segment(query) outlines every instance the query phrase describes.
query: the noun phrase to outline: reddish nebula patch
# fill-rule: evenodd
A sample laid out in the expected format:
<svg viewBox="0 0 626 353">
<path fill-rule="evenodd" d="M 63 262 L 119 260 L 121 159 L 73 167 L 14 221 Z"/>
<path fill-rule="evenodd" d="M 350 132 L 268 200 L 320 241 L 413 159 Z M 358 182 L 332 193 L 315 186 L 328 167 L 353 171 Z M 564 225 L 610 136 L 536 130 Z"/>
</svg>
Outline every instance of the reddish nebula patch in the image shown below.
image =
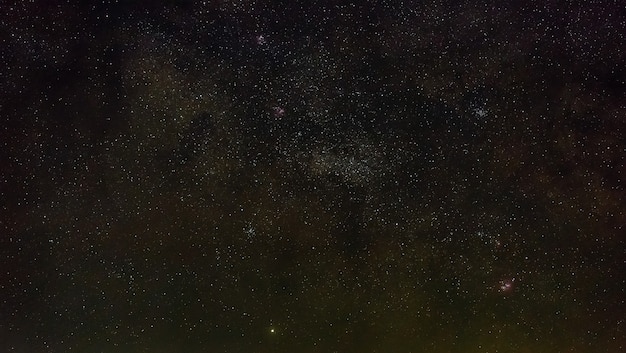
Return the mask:
<svg viewBox="0 0 626 353">
<path fill-rule="evenodd" d="M 284 116 L 286 112 L 285 109 L 279 106 L 275 106 L 271 108 L 272 112 L 272 115 L 277 118 L 283 117 Z"/>
</svg>

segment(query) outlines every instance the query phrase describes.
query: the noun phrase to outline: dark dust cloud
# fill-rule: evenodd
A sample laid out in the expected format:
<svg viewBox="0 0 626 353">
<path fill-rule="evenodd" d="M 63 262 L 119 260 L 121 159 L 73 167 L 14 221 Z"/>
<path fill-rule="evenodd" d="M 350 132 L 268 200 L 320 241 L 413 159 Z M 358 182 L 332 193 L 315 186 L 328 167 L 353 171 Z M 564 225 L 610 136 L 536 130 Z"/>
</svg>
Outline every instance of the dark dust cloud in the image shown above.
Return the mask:
<svg viewBox="0 0 626 353">
<path fill-rule="evenodd" d="M 294 352 L 466 353 L 621 352 L 626 350 L 625 296 L 626 18 L 622 1 L 344 1 L 319 0 L 109 1 L 0 1 L 0 352 Z"/>
</svg>

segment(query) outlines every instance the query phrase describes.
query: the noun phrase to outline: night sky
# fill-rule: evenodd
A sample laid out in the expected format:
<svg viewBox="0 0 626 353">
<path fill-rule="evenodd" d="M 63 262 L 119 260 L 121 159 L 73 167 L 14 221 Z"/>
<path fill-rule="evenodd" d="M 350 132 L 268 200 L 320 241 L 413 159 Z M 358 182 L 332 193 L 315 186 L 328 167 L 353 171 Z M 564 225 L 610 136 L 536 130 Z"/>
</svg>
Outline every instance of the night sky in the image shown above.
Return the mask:
<svg viewBox="0 0 626 353">
<path fill-rule="evenodd" d="M 626 11 L 623 1 L 427 1 L 395 0 L 364 1 L 308 0 L 118 1 L 2 0 L 0 12 L 0 352 L 313 353 L 501 353 L 626 352 Z"/>
</svg>

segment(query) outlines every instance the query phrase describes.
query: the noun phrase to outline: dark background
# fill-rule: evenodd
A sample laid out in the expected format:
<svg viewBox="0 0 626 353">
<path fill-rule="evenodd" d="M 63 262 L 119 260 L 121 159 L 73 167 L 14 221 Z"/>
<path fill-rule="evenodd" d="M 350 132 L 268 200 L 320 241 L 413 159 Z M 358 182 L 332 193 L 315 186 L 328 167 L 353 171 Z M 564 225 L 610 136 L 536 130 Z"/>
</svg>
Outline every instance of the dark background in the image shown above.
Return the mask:
<svg viewBox="0 0 626 353">
<path fill-rule="evenodd" d="M 40 1 L 0 1 L 0 351 L 7 352 L 617 352 L 626 350 L 624 274 L 626 75 L 626 26 L 622 1 L 510 1 L 486 2 L 242 0 L 200 1 Z"/>
</svg>

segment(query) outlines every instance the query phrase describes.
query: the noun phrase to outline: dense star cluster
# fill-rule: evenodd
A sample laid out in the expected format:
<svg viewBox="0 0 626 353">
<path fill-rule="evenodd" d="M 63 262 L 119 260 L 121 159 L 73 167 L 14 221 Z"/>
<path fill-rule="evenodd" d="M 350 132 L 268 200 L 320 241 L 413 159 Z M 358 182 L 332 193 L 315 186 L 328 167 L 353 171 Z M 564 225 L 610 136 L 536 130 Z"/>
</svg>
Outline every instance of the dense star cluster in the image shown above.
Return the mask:
<svg viewBox="0 0 626 353">
<path fill-rule="evenodd" d="M 451 1 L 383 0 L 361 1 L 302 0 L 118 1 L 0 1 L 0 352 L 133 352 L 461 353 L 626 352 L 626 192 L 626 20 L 623 1 Z"/>
</svg>

